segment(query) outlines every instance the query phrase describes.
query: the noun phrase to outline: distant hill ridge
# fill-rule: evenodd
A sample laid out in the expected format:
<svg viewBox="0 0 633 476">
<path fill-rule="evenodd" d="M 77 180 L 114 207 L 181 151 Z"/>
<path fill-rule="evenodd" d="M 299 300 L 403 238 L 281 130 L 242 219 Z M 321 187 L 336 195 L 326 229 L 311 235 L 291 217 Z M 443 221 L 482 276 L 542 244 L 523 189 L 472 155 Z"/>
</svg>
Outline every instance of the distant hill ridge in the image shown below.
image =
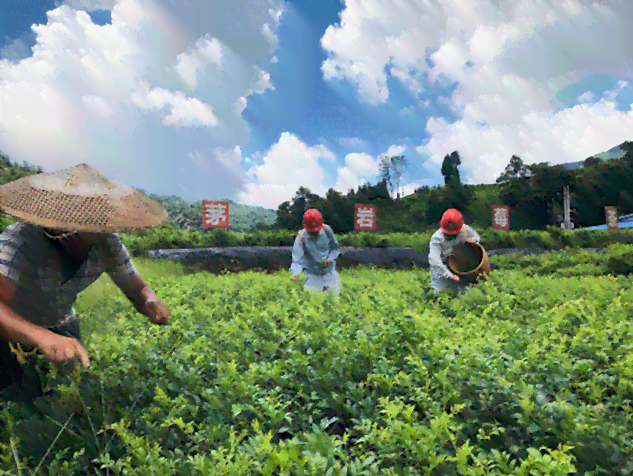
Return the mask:
<svg viewBox="0 0 633 476">
<path fill-rule="evenodd" d="M 603 160 L 608 160 L 620 158 L 625 155 L 625 150 L 619 145 L 607 150 L 609 151 L 602 152 L 591 157 L 599 158 Z M 581 161 L 561 164 L 563 167 L 568 170 L 574 169 L 583 166 L 585 160 Z"/>
</svg>

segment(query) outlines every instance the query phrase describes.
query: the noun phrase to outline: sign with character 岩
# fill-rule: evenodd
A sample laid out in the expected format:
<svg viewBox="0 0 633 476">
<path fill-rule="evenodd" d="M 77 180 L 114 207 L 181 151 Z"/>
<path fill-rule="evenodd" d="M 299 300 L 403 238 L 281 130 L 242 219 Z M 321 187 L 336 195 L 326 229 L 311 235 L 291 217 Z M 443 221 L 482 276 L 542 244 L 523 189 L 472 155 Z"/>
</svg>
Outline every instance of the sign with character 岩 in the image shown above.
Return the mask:
<svg viewBox="0 0 633 476">
<path fill-rule="evenodd" d="M 229 203 L 226 201 L 219 201 L 203 200 L 203 226 L 206 228 L 229 228 Z"/>
<path fill-rule="evenodd" d="M 373 205 L 355 204 L 354 228 L 355 230 L 376 231 L 376 207 Z"/>
<path fill-rule="evenodd" d="M 504 205 L 492 205 L 492 227 L 495 229 L 504 230 L 508 230 L 510 225 L 509 207 Z"/>
</svg>

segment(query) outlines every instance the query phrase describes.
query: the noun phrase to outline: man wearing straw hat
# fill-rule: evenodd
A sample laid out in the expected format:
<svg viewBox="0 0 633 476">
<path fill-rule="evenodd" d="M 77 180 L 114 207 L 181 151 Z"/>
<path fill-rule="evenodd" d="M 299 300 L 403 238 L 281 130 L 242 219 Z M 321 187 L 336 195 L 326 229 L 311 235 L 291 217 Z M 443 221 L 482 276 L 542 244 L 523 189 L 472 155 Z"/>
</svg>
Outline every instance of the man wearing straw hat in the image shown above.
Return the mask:
<svg viewBox="0 0 633 476">
<path fill-rule="evenodd" d="M 440 222 L 440 229 L 435 232 L 432 236 L 430 242 L 429 262 L 431 274 L 431 284 L 435 293 L 437 294 L 443 291 L 451 291 L 460 295 L 467 290 L 468 283 L 462 282 L 459 276 L 453 273 L 447 266 L 444 261 L 457 245 L 465 242 L 470 243 L 480 243 L 480 236 L 472 228 L 464 223 L 461 213 L 456 209 L 449 209 L 444 212 Z"/>
<path fill-rule="evenodd" d="M 169 217 L 160 205 L 132 188 L 109 179 L 84 163 L 72 168 L 52 173 L 29 176 L 0 186 L 0 211 L 17 219 L 19 223 L 9 226 L 0 236 L 0 391 L 7 398 L 30 401 L 42 395 L 42 386 L 29 365 L 31 355 L 39 350 L 50 362 L 59 363 L 80 360 L 86 368 L 90 365 L 88 355 L 82 344 L 79 324 L 73 308 L 77 295 L 106 272 L 134 305 L 155 324 L 167 324 L 170 311 L 158 299 L 132 264 L 129 253 L 117 234 L 155 226 L 165 221 Z M 30 375 L 31 383 L 26 382 L 25 375 Z"/>
</svg>

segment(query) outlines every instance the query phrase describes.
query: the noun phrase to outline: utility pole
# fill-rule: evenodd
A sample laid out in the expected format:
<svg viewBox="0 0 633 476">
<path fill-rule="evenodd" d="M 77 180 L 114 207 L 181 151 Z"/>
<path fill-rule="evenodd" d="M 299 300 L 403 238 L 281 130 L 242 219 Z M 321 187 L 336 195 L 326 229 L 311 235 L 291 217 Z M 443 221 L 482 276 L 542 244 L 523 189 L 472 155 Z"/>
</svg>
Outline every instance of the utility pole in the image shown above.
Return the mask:
<svg viewBox="0 0 633 476">
<path fill-rule="evenodd" d="M 564 193 L 564 220 L 561 227 L 568 230 L 572 229 L 573 225 L 571 222 L 570 203 L 570 197 L 569 186 L 564 186 L 563 195 Z"/>
</svg>

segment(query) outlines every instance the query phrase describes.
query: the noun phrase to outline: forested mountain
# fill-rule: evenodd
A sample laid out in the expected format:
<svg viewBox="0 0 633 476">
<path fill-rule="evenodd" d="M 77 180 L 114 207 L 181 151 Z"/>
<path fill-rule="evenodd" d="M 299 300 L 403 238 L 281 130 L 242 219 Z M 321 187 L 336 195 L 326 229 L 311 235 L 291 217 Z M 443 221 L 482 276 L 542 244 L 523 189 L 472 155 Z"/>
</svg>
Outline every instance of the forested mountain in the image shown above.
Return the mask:
<svg viewBox="0 0 633 476">
<path fill-rule="evenodd" d="M 203 229 L 202 222 L 202 202 L 192 202 L 186 201 L 176 196 L 168 196 L 149 194 L 150 197 L 160 203 L 169 214 L 172 221 L 176 227 L 186 229 Z M 231 200 L 226 200 L 229 202 L 230 224 L 230 229 L 239 232 L 246 232 L 258 226 L 258 224 L 269 226 L 275 222 L 276 216 L 276 211 L 259 207 L 245 205 L 236 203 Z"/>
</svg>

